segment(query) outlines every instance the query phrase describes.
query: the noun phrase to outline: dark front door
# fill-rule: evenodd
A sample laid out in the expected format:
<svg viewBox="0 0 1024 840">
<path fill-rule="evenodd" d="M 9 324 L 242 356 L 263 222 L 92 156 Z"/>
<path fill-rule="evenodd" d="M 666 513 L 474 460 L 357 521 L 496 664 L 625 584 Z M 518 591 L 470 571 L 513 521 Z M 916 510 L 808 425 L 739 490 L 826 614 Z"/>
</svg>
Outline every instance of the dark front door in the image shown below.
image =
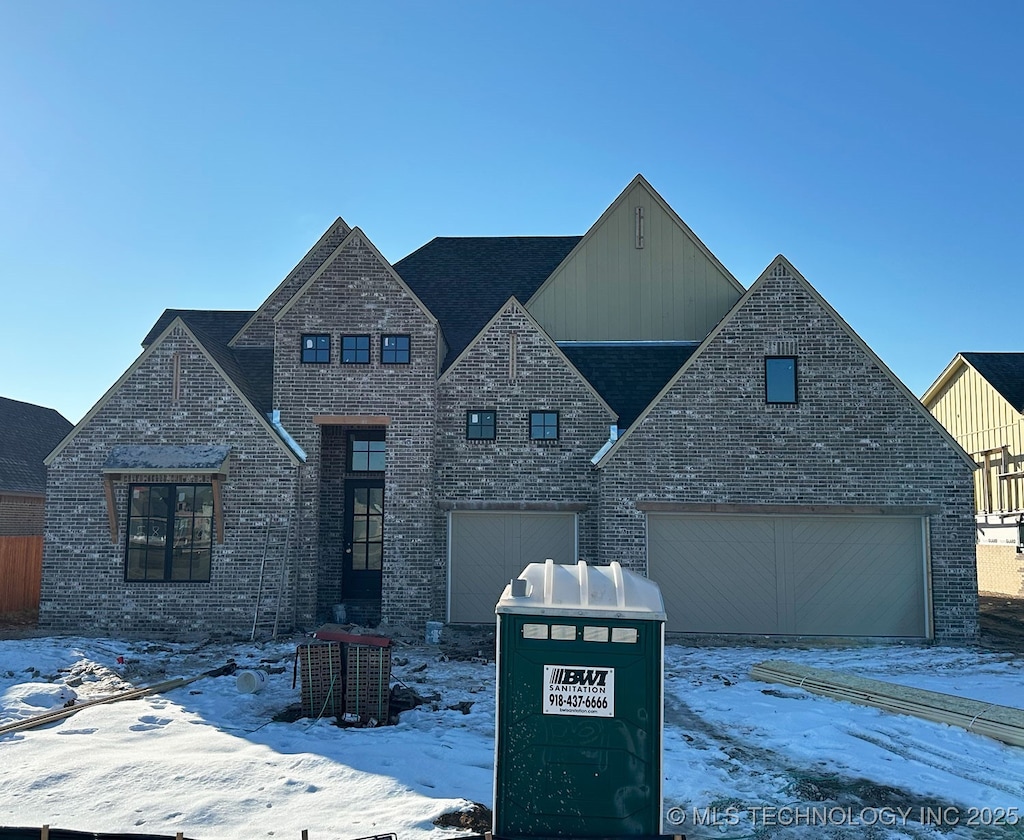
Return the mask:
<svg viewBox="0 0 1024 840">
<path fill-rule="evenodd" d="M 382 575 L 384 492 L 384 478 L 348 479 L 345 483 L 345 534 L 343 568 L 342 594 L 345 601 L 372 601 L 380 602 L 382 589 Z"/>
</svg>

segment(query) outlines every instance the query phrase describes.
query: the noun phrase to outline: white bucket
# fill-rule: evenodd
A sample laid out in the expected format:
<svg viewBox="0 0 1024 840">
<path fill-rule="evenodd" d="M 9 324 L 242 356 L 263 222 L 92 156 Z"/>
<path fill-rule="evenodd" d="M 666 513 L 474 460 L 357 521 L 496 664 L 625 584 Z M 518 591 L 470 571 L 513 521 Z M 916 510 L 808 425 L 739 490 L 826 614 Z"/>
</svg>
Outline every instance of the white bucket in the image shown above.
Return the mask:
<svg viewBox="0 0 1024 840">
<path fill-rule="evenodd" d="M 443 627 L 443 622 L 437 621 L 426 621 L 425 640 L 426 644 L 435 645 L 440 643 L 441 634 Z"/>
<path fill-rule="evenodd" d="M 267 680 L 267 676 L 266 672 L 259 670 L 254 671 L 246 670 L 238 673 L 236 679 L 236 687 L 240 693 L 249 694 L 257 693 L 262 690 L 265 685 Z"/>
</svg>

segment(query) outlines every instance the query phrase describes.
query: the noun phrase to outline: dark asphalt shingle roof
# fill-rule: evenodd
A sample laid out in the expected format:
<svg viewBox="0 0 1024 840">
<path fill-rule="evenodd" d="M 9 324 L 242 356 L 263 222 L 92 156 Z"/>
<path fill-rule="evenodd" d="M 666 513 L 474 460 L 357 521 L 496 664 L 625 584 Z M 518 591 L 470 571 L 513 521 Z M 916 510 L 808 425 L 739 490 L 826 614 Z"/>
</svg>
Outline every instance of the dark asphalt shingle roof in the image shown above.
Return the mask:
<svg viewBox="0 0 1024 840">
<path fill-rule="evenodd" d="M 54 409 L 0 397 L 0 490 L 16 492 L 43 493 L 46 487 L 46 469 L 42 461 L 71 430 L 73 425 Z"/>
<path fill-rule="evenodd" d="M 427 308 L 437 317 L 449 349 L 444 365 L 449 366 L 512 295 L 525 304 L 583 237 L 528 236 L 524 237 L 437 237 L 395 264 L 394 268 Z M 664 344 L 644 345 L 566 344 L 561 349 L 618 415 L 620 429 L 630 426 L 694 350 L 696 345 Z M 248 321 L 253 312 L 166 309 L 142 343 L 147 347 L 175 318 L 180 316 L 219 365 L 260 412 L 265 414 L 273 408 L 273 350 L 269 348 L 231 348 L 227 344 Z"/>
<path fill-rule="evenodd" d="M 210 354 L 239 389 L 261 413 L 266 414 L 272 410 L 273 378 L 273 348 L 229 348 L 228 342 L 254 313 L 241 311 L 184 310 L 166 310 L 144 340 L 142 345 L 147 346 L 158 337 L 176 317 L 180 317 Z"/>
<path fill-rule="evenodd" d="M 142 341 L 142 347 L 148 347 L 163 332 L 175 317 L 182 317 L 193 330 L 200 329 L 216 341 L 226 345 L 241 327 L 245 325 L 255 312 L 251 311 L 234 311 L 166 309 Z"/>
<path fill-rule="evenodd" d="M 559 345 L 562 351 L 619 416 L 618 425 L 621 430 L 631 425 L 696 349 L 697 344 L 605 344 L 568 343 Z"/>
<path fill-rule="evenodd" d="M 1004 352 L 963 352 L 962 355 L 1017 412 L 1024 412 L 1024 353 Z"/>
<path fill-rule="evenodd" d="M 525 304 L 580 240 L 580 236 L 525 236 L 521 237 L 437 237 L 393 265 L 396 271 L 438 320 L 449 348 L 445 366 L 451 363 L 512 295 Z"/>
</svg>

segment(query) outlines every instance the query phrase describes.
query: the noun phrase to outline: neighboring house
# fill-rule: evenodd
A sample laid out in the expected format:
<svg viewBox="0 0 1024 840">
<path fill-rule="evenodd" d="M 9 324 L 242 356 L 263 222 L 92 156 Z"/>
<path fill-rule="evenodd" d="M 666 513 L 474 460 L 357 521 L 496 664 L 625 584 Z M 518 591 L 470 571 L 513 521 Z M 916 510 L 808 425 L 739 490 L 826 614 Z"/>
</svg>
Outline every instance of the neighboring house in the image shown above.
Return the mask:
<svg viewBox="0 0 1024 840">
<path fill-rule="evenodd" d="M 1024 431 L 1024 353 L 966 352 L 957 355 L 923 396 L 922 402 L 981 467 L 975 473 L 975 502 L 977 569 L 979 590 L 1018 596 L 1024 595 Z"/>
<path fill-rule="evenodd" d="M 0 613 L 31 613 L 38 609 L 40 596 L 46 481 L 45 457 L 70 431 L 73 425 L 55 410 L 6 398 L 0 398 Z"/>
<path fill-rule="evenodd" d="M 46 473 L 44 459 L 72 428 L 72 424 L 55 410 L 15 400 L 0 397 L 0 536 L 41 536 L 43 532 Z"/>
<path fill-rule="evenodd" d="M 488 622 L 504 584 L 532 561 L 620 563 L 660 582 L 672 631 L 914 637 L 961 641 L 977 636 L 970 458 L 786 260 L 778 256 L 746 291 L 640 175 L 583 236 L 438 238 L 391 266 L 362 231 L 338 219 L 255 312 L 166 311 L 145 338 L 141 355 L 51 456 L 42 622 L 47 627 L 160 632 L 260 631 L 277 622 L 307 626 L 345 610 L 347 619 L 422 627 L 426 621 Z"/>
</svg>

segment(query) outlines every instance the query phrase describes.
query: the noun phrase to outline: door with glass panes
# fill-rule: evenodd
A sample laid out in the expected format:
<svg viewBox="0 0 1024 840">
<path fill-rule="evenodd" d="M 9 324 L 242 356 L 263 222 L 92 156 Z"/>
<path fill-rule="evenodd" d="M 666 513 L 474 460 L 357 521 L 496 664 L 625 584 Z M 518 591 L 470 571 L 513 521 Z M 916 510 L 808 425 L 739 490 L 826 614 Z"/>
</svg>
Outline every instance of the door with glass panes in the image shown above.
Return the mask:
<svg viewBox="0 0 1024 840">
<path fill-rule="evenodd" d="M 381 600 L 382 582 L 385 447 L 383 430 L 367 430 L 349 434 L 349 453 L 348 476 L 345 482 L 345 525 L 342 591 L 344 601 Z"/>
</svg>

